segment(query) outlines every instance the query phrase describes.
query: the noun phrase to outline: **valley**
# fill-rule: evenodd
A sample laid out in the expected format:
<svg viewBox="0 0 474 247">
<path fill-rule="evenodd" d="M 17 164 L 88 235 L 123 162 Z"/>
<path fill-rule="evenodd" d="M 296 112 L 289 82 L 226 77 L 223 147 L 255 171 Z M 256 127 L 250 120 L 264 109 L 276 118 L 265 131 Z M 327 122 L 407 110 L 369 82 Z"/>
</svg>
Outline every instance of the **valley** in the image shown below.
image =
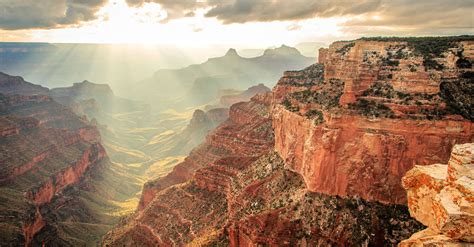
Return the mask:
<svg viewBox="0 0 474 247">
<path fill-rule="evenodd" d="M 206 139 L 206 135 L 228 118 L 230 105 L 247 100 L 257 94 L 271 91 L 262 84 L 243 90 L 225 88 L 225 83 L 221 86 L 196 84 L 191 90 L 200 90 L 204 92 L 211 88 L 216 92 L 199 100 L 182 104 L 179 95 L 176 100 L 180 106 L 176 109 L 170 108 L 159 110 L 144 101 L 132 100 L 117 96 L 109 85 L 86 81 L 75 83 L 71 86 L 49 89 L 26 81 L 22 78 L 1 73 L 0 78 L 2 129 L 3 136 L 0 143 L 2 150 L 2 173 L 7 174 L 2 180 L 3 219 L 0 234 L 2 243 L 33 245 L 98 245 L 102 237 L 117 224 L 134 212 L 139 204 L 144 183 L 167 176 L 177 164 L 183 162 L 190 151 Z M 11 154 L 22 153 L 21 160 L 16 159 Z M 31 150 L 31 155 L 27 155 L 23 150 Z M 246 83 L 237 88 L 245 89 Z M 30 141 L 38 139 L 38 143 Z M 7 165 L 16 165 L 11 168 Z"/>
</svg>

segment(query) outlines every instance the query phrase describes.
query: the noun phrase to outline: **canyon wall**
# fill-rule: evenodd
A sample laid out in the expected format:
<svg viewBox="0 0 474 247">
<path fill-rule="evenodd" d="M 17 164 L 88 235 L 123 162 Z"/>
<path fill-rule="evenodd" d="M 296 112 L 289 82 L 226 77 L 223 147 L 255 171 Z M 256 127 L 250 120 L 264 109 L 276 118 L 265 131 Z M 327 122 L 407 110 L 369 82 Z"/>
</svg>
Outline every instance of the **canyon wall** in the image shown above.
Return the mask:
<svg viewBox="0 0 474 247">
<path fill-rule="evenodd" d="M 229 111 L 229 118 L 217 128 L 208 135 L 205 142 L 192 150 L 184 162 L 179 164 L 166 176 L 155 181 L 151 181 L 145 184 L 139 206 L 139 209 L 143 209 L 155 196 L 157 192 L 167 187 L 187 181 L 191 178 L 196 170 L 220 158 L 236 154 L 241 155 L 258 155 L 270 149 L 273 145 L 273 136 L 268 129 L 259 129 L 260 126 L 271 126 L 268 112 L 269 102 L 252 101 L 249 103 L 239 103 L 232 106 Z"/>
<path fill-rule="evenodd" d="M 233 146 L 232 152 L 221 152 L 220 156 L 198 168 L 186 166 L 180 167 L 190 176 L 186 182 L 165 187 L 162 182 L 158 188 L 154 185 L 148 189 L 155 189 L 148 202 L 138 211 L 122 222 L 103 239 L 103 246 L 139 245 L 144 246 L 180 246 L 184 245 L 207 246 L 247 246 L 274 245 L 282 246 L 353 245 L 365 242 L 373 245 L 399 242 L 421 228 L 420 224 L 409 217 L 406 207 L 367 202 L 358 198 L 350 198 L 346 199 L 309 191 L 301 175 L 285 168 L 285 164 L 278 154 L 272 151 L 273 137 L 268 104 L 271 95 L 258 95 L 250 102 L 237 104 L 232 107 L 230 120 L 222 125 L 210 135 L 204 145 L 217 145 L 218 136 L 225 134 L 226 139 L 224 151 Z M 256 148 L 255 143 L 268 143 L 260 148 Z M 262 120 L 258 126 L 254 119 Z M 267 105 L 256 107 L 264 101 Z M 196 157 L 194 152 L 188 158 Z M 201 155 L 209 157 L 208 152 Z M 248 133 L 249 127 L 254 131 Z M 176 168 L 171 175 L 176 174 Z"/>
<path fill-rule="evenodd" d="M 35 239 L 37 234 L 47 228 L 51 228 L 56 222 L 49 221 L 48 214 L 43 211 L 55 198 L 65 196 L 64 190 L 81 182 L 95 166 L 107 159 L 107 155 L 100 142 L 101 138 L 97 129 L 89 124 L 88 121 L 75 115 L 71 110 L 57 103 L 48 96 L 42 95 L 24 95 L 0 94 L 0 131 L 1 135 L 0 150 L 0 167 L 1 171 L 0 180 L 1 213 L 0 242 L 7 245 L 23 245 L 28 246 L 40 242 L 47 243 L 42 239 Z M 6 93 L 11 93 L 13 89 L 23 86 L 39 88 L 23 82 L 16 86 L 6 86 L 6 79 L 3 85 L 9 89 Z M 52 243 L 59 243 L 62 237 L 57 236 L 51 229 L 49 233 Z M 19 93 L 27 92 L 32 93 L 37 91 L 25 90 L 18 90 Z M 18 80 L 11 80 L 10 83 L 16 84 Z M 45 91 L 41 87 L 39 92 Z"/>
</svg>

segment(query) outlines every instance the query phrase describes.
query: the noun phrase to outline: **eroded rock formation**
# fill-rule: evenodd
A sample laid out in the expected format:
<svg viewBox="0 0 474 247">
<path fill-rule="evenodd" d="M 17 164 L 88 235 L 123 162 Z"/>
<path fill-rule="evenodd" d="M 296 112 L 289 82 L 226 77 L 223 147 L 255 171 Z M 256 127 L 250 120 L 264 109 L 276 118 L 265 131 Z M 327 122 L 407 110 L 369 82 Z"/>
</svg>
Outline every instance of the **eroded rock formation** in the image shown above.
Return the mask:
<svg viewBox="0 0 474 247">
<path fill-rule="evenodd" d="M 426 246 L 467 245 L 474 242 L 474 143 L 455 145 L 452 150 L 451 157 L 447 165 L 437 164 L 426 166 L 416 166 L 412 169 L 402 179 L 403 187 L 407 190 L 410 213 L 413 217 L 428 227 L 426 230 L 416 233 L 409 239 L 402 242 L 399 246 Z"/>
</svg>

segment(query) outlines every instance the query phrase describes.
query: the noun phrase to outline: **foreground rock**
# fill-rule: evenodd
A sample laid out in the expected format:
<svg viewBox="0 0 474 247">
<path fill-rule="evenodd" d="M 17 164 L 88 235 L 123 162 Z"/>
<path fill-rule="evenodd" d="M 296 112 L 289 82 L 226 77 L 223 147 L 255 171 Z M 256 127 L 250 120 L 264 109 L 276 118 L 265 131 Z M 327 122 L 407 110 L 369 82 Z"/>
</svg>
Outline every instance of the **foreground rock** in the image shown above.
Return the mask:
<svg viewBox="0 0 474 247">
<path fill-rule="evenodd" d="M 474 244 L 474 178 L 473 174 L 474 168 L 474 143 L 454 145 L 448 165 L 434 165 L 422 167 L 416 166 L 404 176 L 402 183 L 408 194 L 408 205 L 412 216 L 428 227 L 428 229 L 415 234 L 409 239 L 402 242 L 399 246 L 452 246 L 461 245 L 469 243 Z"/>
</svg>

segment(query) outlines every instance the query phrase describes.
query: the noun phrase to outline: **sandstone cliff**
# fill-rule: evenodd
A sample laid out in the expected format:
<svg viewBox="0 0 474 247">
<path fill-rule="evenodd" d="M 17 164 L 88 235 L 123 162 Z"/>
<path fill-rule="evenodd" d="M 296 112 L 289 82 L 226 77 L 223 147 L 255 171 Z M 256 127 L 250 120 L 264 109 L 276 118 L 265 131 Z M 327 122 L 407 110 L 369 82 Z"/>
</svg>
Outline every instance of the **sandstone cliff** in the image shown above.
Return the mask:
<svg viewBox="0 0 474 247">
<path fill-rule="evenodd" d="M 469 142 L 473 139 L 472 115 L 466 109 L 472 109 L 472 65 L 466 66 L 459 61 L 473 61 L 474 40 L 467 38 L 427 38 L 413 41 L 409 39 L 371 39 L 333 43 L 322 57 L 323 64 L 314 65 L 302 71 L 286 72 L 274 89 L 273 125 L 275 130 L 275 148 L 291 169 L 302 174 L 310 190 L 344 196 L 358 195 L 367 200 L 402 204 L 406 203 L 406 197 L 400 182 L 401 177 L 416 164 L 422 165 L 447 162 L 453 144 Z M 440 49 L 433 51 L 424 51 L 418 42 L 424 42 L 428 45 L 440 45 Z M 446 89 L 445 83 L 451 83 L 464 89 Z M 462 96 L 453 96 L 462 91 Z"/>
<path fill-rule="evenodd" d="M 408 195 L 408 205 L 412 216 L 429 228 L 415 234 L 409 239 L 402 242 L 399 246 L 460 246 L 474 244 L 474 143 L 469 144 L 455 145 L 452 150 L 451 157 L 447 165 L 438 164 L 427 166 L 416 166 L 412 169 L 404 176 L 402 181 Z"/>
</svg>

